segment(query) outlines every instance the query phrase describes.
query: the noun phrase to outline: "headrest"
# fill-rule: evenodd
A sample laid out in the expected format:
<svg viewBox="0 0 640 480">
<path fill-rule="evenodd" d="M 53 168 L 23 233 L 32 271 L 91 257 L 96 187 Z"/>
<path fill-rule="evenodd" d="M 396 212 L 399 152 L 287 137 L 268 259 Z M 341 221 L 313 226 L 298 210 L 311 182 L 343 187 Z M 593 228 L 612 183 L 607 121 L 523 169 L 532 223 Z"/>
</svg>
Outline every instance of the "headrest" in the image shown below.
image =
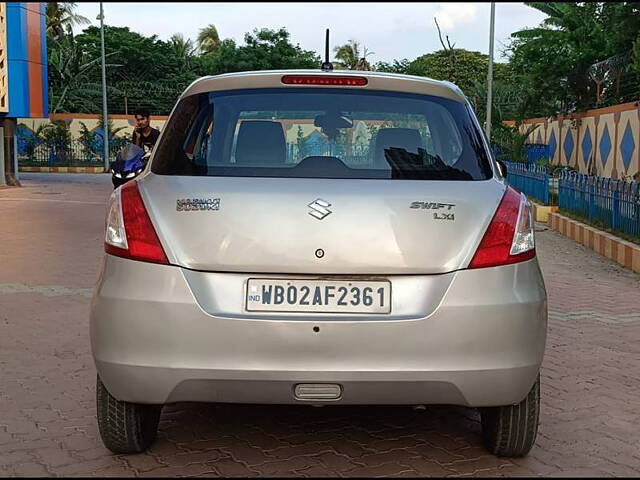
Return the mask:
<svg viewBox="0 0 640 480">
<path fill-rule="evenodd" d="M 286 159 L 286 145 L 284 133 L 282 126 L 279 122 L 269 121 L 242 121 L 239 130 L 236 147 L 235 158 L 237 164 L 248 164 L 255 165 L 262 164 L 266 165 L 275 164 L 284 164 Z"/>
<path fill-rule="evenodd" d="M 407 152 L 417 154 L 418 148 L 423 146 L 420 132 L 416 129 L 402 128 L 381 128 L 377 133 L 374 146 L 374 165 L 378 168 L 389 165 L 386 159 L 384 150 L 391 148 L 401 148 L 406 150 Z"/>
</svg>

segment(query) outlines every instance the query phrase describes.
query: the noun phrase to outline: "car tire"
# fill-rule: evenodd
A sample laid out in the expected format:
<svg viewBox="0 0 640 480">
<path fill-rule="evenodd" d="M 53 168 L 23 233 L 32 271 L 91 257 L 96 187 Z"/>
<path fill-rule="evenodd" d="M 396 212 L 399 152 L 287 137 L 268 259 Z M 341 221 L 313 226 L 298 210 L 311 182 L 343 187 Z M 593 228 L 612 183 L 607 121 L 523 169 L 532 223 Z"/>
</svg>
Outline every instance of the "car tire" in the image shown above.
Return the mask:
<svg viewBox="0 0 640 480">
<path fill-rule="evenodd" d="M 155 440 L 162 406 L 141 404 L 117 400 L 108 391 L 98 375 L 96 389 L 97 411 L 98 426 L 103 443 L 111 452 L 119 454 L 140 453 L 146 450 Z"/>
<path fill-rule="evenodd" d="M 540 380 L 539 376 L 526 397 L 519 404 L 505 406 L 480 408 L 483 439 L 486 447 L 490 452 L 498 456 L 509 457 L 518 457 L 527 455 L 535 443 L 538 428 L 540 407 Z"/>
</svg>

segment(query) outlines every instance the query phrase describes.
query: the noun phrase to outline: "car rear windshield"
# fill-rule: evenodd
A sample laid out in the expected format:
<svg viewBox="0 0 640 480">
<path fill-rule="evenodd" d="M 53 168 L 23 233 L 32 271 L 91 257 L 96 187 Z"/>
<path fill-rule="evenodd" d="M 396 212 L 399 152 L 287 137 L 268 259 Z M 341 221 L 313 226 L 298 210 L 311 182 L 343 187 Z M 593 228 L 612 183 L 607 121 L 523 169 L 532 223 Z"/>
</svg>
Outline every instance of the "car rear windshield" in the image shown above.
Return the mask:
<svg viewBox="0 0 640 480">
<path fill-rule="evenodd" d="M 152 171 L 164 175 L 262 177 L 457 180 L 484 180 L 492 177 L 492 172 L 480 132 L 473 121 L 468 107 L 460 102 L 435 96 L 332 88 L 277 88 L 210 92 L 187 97 L 179 101 L 166 126 L 154 157 Z"/>
</svg>

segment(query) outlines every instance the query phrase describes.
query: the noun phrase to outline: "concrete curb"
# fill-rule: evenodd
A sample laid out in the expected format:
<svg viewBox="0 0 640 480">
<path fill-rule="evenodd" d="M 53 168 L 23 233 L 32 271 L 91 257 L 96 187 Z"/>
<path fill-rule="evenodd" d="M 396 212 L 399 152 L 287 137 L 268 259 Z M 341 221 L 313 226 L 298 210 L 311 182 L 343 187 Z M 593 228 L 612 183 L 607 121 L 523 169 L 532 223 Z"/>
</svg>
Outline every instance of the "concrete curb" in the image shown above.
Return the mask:
<svg viewBox="0 0 640 480">
<path fill-rule="evenodd" d="M 104 167 L 41 167 L 19 166 L 19 172 L 35 172 L 58 173 L 104 173 Z"/>
<path fill-rule="evenodd" d="M 558 213 L 551 212 L 548 216 L 549 218 L 548 224 L 550 228 L 587 247 L 602 255 L 635 272 L 640 274 L 640 245 L 635 244 L 598 229 L 564 216 Z"/>
<path fill-rule="evenodd" d="M 557 212 L 559 208 L 558 206 L 547 206 L 535 203 L 536 202 L 532 202 L 534 209 L 534 217 L 535 221 L 543 223 L 548 223 L 549 214 Z"/>
</svg>

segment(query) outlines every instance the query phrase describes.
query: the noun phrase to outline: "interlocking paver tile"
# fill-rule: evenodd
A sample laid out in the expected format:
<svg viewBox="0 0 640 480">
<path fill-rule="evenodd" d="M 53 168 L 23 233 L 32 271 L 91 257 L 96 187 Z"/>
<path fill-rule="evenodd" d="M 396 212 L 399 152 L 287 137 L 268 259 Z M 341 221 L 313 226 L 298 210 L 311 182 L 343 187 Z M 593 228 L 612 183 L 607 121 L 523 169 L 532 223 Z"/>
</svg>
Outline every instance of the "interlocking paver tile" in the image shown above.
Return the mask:
<svg viewBox="0 0 640 480">
<path fill-rule="evenodd" d="M 461 453 L 457 452 L 447 451 L 446 449 L 430 444 L 424 444 L 408 449 L 408 452 L 413 455 L 419 455 L 426 459 L 434 461 L 440 464 L 449 464 L 456 460 L 460 460 L 465 458 Z"/>
<path fill-rule="evenodd" d="M 71 450 L 66 450 L 54 445 L 54 446 L 41 449 L 37 449 L 32 452 L 39 459 L 42 464 L 52 468 L 63 466 L 75 463 L 77 460 L 70 454 Z"/>
<path fill-rule="evenodd" d="M 347 439 L 343 437 L 334 437 L 333 442 L 333 447 L 335 451 L 339 453 L 347 456 L 354 459 L 359 459 L 365 454 L 374 452 L 374 450 L 363 445 L 350 439 Z"/>
<path fill-rule="evenodd" d="M 266 450 L 270 457 L 271 456 L 282 460 L 301 455 L 317 455 L 321 453 L 327 453 L 332 452 L 331 442 L 310 442 L 294 446 L 285 446 L 274 449 Z"/>
<path fill-rule="evenodd" d="M 456 472 L 464 473 L 473 472 L 479 470 L 502 467 L 510 465 L 512 463 L 507 459 L 496 457 L 489 454 L 477 458 L 458 460 L 454 461 L 447 466 Z"/>
<path fill-rule="evenodd" d="M 19 463 L 12 465 L 10 470 L 11 474 L 16 476 L 23 477 L 32 477 L 51 476 L 51 474 L 44 465 L 38 463 L 32 462 L 26 463 Z"/>
<path fill-rule="evenodd" d="M 412 457 L 405 455 L 402 459 L 402 463 L 410 467 L 417 472 L 421 472 L 422 475 L 427 476 L 445 476 L 456 472 L 452 469 L 441 465 L 437 462 L 432 460 L 428 460 L 423 457 L 418 456 Z"/>
<path fill-rule="evenodd" d="M 370 448 L 380 452 L 385 452 L 389 450 L 393 450 L 399 448 L 408 448 L 416 446 L 425 442 L 420 437 L 420 435 L 416 435 L 414 428 L 413 436 L 404 436 L 397 438 L 375 441 L 370 444 Z"/>
<path fill-rule="evenodd" d="M 261 475 L 268 476 L 285 476 L 289 475 L 295 471 L 305 469 L 314 466 L 321 465 L 319 460 L 309 456 L 298 456 L 283 460 L 272 461 L 257 465 L 252 466 L 252 469 L 258 471 Z"/>
<path fill-rule="evenodd" d="M 269 461 L 277 460 L 278 458 L 273 455 L 269 452 L 266 452 L 256 447 L 253 447 L 243 442 L 237 442 L 237 441 L 228 446 L 221 447 L 221 451 L 228 453 L 235 461 L 241 461 L 249 466 L 253 465 L 262 464 Z"/>
<path fill-rule="evenodd" d="M 203 463 L 196 464 L 191 464 L 184 466 L 166 466 L 143 472 L 138 475 L 142 477 L 167 477 L 186 476 L 215 475 L 216 473 L 215 468 L 211 465 Z"/>
<path fill-rule="evenodd" d="M 413 473 L 411 468 L 408 467 L 397 462 L 392 462 L 380 465 L 372 466 L 357 467 L 349 472 L 346 472 L 345 476 L 364 477 L 394 476 L 404 472 L 409 472 Z"/>
<path fill-rule="evenodd" d="M 399 462 L 406 458 L 407 454 L 407 450 L 403 449 L 395 449 L 380 453 L 376 453 L 365 455 L 358 459 L 358 461 L 366 466 L 372 466 L 381 465 L 386 463 Z"/>
<path fill-rule="evenodd" d="M 315 456 L 319 461 L 331 471 L 342 472 L 350 470 L 358 466 L 364 466 L 359 459 L 353 459 L 346 455 L 335 453 L 337 452 L 326 452 Z"/>
<path fill-rule="evenodd" d="M 55 469 L 56 475 L 65 476 L 83 476 L 94 472 L 98 470 L 110 467 L 115 465 L 121 467 L 122 467 L 121 462 L 117 459 L 104 455 L 104 448 L 102 454 L 99 458 L 86 461 L 80 461 L 61 467 Z"/>
<path fill-rule="evenodd" d="M 228 458 L 226 458 L 221 460 L 217 461 L 212 465 L 215 469 L 221 476 L 228 477 L 248 477 L 259 476 L 260 474 L 254 470 L 239 462 L 234 461 Z"/>
<path fill-rule="evenodd" d="M 220 436 L 220 438 L 203 440 L 180 445 L 184 450 L 193 452 L 200 451 L 204 451 L 228 446 L 236 442 L 237 444 L 237 440 L 228 436 Z M 171 452 L 175 448 L 171 442 L 163 442 L 163 452 Z M 157 447 L 154 443 L 152 450 Z"/>
<path fill-rule="evenodd" d="M 538 253 L 549 296 L 549 333 L 542 373 L 541 422 L 537 442 L 528 458 L 498 459 L 483 450 L 478 411 L 462 407 L 428 406 L 423 411 L 404 406 L 334 406 L 317 409 L 300 406 L 177 404 L 164 407 L 157 440 L 148 453 L 132 456 L 113 455 L 101 445 L 95 417 L 95 371 L 90 353 L 87 311 L 102 252 L 103 209 L 96 204 L 105 201 L 111 190 L 108 175 L 25 175 L 24 188 L 1 190 L 0 197 L 47 198 L 34 192 L 60 191 L 56 198 L 92 203 L 0 202 L 0 217 L 11 222 L 0 222 L 0 305 L 0 363 L 3 372 L 0 387 L 0 476 L 279 476 L 311 477 L 396 476 L 640 476 L 640 414 L 638 407 L 640 384 L 640 276 L 549 230 L 538 232 Z"/>
<path fill-rule="evenodd" d="M 298 477 L 311 478 L 335 478 L 340 477 L 338 473 L 326 467 L 322 466 L 318 466 L 314 465 L 294 472 L 294 476 Z"/>
<path fill-rule="evenodd" d="M 183 458 L 186 456 L 180 454 L 170 457 L 171 462 L 161 462 L 154 456 L 146 454 L 141 454 L 137 455 L 131 455 L 123 457 L 127 465 L 137 472 L 143 472 L 155 469 L 169 465 L 181 466 L 185 466 L 191 463 L 198 463 L 202 459 L 191 459 Z M 215 459 L 221 457 L 214 454 L 210 456 Z"/>
</svg>

